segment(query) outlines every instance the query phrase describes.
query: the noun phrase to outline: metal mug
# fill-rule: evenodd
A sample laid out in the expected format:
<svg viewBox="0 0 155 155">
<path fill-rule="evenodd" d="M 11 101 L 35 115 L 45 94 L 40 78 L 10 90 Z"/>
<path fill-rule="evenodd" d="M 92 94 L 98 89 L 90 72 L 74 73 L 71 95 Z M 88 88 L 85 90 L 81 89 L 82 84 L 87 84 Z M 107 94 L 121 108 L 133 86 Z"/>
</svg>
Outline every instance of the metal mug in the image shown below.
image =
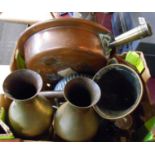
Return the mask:
<svg viewBox="0 0 155 155">
<path fill-rule="evenodd" d="M 112 120 L 120 119 L 128 115 L 136 109 L 140 102 L 143 94 L 143 85 L 141 80 L 139 76 L 136 71 L 129 67 L 123 64 L 110 64 L 97 72 L 93 79 L 97 82 L 101 89 L 101 96 L 100 101 L 93 107 L 96 111 L 102 118 Z"/>
</svg>

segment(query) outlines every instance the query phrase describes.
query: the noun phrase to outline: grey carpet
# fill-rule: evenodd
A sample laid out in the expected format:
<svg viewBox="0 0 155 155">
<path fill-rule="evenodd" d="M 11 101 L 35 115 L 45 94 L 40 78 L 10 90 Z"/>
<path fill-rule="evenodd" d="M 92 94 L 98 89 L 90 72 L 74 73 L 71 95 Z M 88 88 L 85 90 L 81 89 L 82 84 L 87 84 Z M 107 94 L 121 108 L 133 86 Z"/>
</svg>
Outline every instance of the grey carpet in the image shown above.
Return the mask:
<svg viewBox="0 0 155 155">
<path fill-rule="evenodd" d="M 10 60 L 14 49 L 15 48 L 15 44 L 19 37 L 21 33 L 22 32 L 26 29 L 27 25 L 25 24 L 20 24 L 5 22 L 0 21 L 0 65 L 8 65 L 10 64 Z"/>
</svg>

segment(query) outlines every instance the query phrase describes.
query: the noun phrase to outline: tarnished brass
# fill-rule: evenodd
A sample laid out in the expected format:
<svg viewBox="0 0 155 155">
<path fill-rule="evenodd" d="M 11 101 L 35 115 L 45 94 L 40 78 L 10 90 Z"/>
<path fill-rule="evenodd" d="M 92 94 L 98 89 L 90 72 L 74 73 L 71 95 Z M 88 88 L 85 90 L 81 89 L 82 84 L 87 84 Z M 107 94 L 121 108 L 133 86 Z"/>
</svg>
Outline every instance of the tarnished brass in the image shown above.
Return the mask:
<svg viewBox="0 0 155 155">
<path fill-rule="evenodd" d="M 61 138 L 67 141 L 87 141 L 91 139 L 96 133 L 98 129 L 99 123 L 99 121 L 97 115 L 93 109 L 93 106 L 97 103 L 100 98 L 101 93 L 100 90 L 99 86 L 92 80 L 88 78 L 84 77 L 80 77 L 72 80 L 67 83 L 64 90 L 64 95 L 67 102 L 60 106 L 56 112 L 54 120 L 54 130 L 56 134 L 57 135 Z"/>
<path fill-rule="evenodd" d="M 43 83 L 41 76 L 37 73 L 33 71 L 24 69 L 22 70 L 18 70 L 8 75 L 3 84 L 3 88 L 6 95 L 13 100 L 13 101 L 10 106 L 8 114 L 9 123 L 10 125 L 13 129 L 16 134 L 23 137 L 34 137 L 39 135 L 48 130 L 51 124 L 52 120 L 52 116 L 53 112 L 52 107 L 48 100 L 41 95 L 39 95 L 40 90 L 41 91 Z"/>
<path fill-rule="evenodd" d="M 98 85 L 92 80 L 88 78 L 84 77 L 79 77 L 72 80 L 67 83 L 65 87 L 64 91 L 55 92 L 55 91 L 41 91 L 43 83 L 41 76 L 37 72 L 27 69 L 22 69 L 11 73 L 4 81 L 3 86 L 4 91 L 7 96 L 13 100 L 10 106 L 8 114 L 9 121 L 10 125 L 13 129 L 16 134 L 23 137 L 33 137 L 37 136 L 41 134 L 49 128 L 52 122 L 52 115 L 53 113 L 52 106 L 49 102 L 45 97 L 63 97 L 68 101 L 59 107 L 56 113 L 54 121 L 54 129 L 57 135 L 66 140 L 71 141 L 84 141 L 88 140 L 93 137 L 96 133 L 98 129 L 99 123 L 98 117 L 93 107 L 98 101 L 101 95 L 100 89 Z"/>
</svg>

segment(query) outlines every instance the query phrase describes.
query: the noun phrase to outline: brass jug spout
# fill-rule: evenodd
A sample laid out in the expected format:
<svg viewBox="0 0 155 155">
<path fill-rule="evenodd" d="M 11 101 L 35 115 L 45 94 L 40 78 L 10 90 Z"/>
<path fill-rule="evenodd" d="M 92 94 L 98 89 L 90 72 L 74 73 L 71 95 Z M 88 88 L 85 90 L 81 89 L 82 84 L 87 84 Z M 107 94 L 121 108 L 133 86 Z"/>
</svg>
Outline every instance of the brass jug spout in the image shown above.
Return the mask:
<svg viewBox="0 0 155 155">
<path fill-rule="evenodd" d="M 41 91 L 43 85 L 43 81 L 40 75 L 37 73 L 31 70 L 27 69 L 21 69 L 23 70 L 18 70 L 10 74 L 5 80 L 3 84 L 3 87 L 4 91 L 8 97 L 14 100 L 29 100 L 33 98 L 38 95 L 41 95 L 45 97 L 63 97 L 63 92 L 57 91 L 59 92 L 53 91 Z"/>
<path fill-rule="evenodd" d="M 99 86 L 98 87 L 97 83 L 90 79 L 85 77 L 78 77 L 68 82 L 65 87 L 64 92 L 64 96 L 68 102 L 72 104 L 74 106 L 82 108 L 86 107 L 88 108 L 93 106 L 99 101 L 101 94 L 101 92 Z"/>
</svg>

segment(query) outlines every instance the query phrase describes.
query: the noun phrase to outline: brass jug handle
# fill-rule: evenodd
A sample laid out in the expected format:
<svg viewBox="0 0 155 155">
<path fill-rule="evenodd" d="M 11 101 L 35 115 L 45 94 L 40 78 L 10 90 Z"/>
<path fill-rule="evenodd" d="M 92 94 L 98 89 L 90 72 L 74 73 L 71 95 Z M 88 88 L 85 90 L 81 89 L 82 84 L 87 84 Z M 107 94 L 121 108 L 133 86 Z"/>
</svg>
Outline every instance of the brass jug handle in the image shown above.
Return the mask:
<svg viewBox="0 0 155 155">
<path fill-rule="evenodd" d="M 64 92 L 62 91 L 42 91 L 38 94 L 47 98 L 64 98 Z M 62 104 L 53 104 L 52 107 L 53 109 L 57 110 L 60 106 Z"/>
<path fill-rule="evenodd" d="M 60 98 L 64 98 L 64 92 L 62 91 L 42 91 L 38 94 L 40 95 L 48 98 L 55 98 L 53 97 Z"/>
</svg>

